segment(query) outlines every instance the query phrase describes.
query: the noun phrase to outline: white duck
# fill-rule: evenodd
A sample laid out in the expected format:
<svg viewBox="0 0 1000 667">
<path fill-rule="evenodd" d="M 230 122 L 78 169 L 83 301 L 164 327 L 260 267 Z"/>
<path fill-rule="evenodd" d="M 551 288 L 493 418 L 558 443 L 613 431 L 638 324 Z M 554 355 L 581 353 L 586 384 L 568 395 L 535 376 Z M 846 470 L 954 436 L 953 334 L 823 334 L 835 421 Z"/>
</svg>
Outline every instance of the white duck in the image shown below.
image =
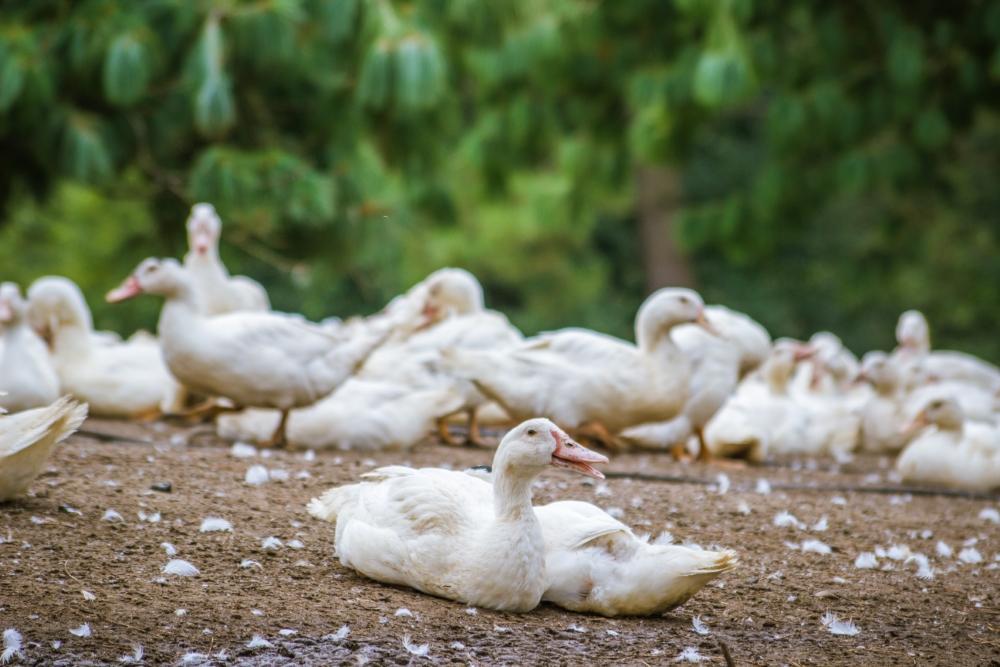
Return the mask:
<svg viewBox="0 0 1000 667">
<path fill-rule="evenodd" d="M 702 444 L 704 427 L 735 390 L 741 377 L 755 369 L 766 360 L 771 348 L 771 341 L 766 329 L 746 315 L 721 306 L 708 306 L 705 310 L 706 319 L 715 333 L 710 332 L 700 325 L 686 324 L 675 327 L 671 335 L 678 347 L 686 354 L 692 365 L 689 396 L 682 413 L 670 421 L 640 425 L 626 429 L 621 435 L 626 442 L 645 448 L 659 449 L 673 447 L 675 457 L 679 458 L 689 438 L 694 434 Z M 708 449 L 702 445 L 699 451 L 702 458 L 708 455 Z"/>
<path fill-rule="evenodd" d="M 706 323 L 701 298 L 692 290 L 666 287 L 649 296 L 636 314 L 636 345 L 588 330 L 567 329 L 541 335 L 506 350 L 488 351 L 449 350 L 445 354 L 446 367 L 459 376 L 471 379 L 483 394 L 497 401 L 512 418 L 521 419 L 532 414 L 546 414 L 558 423 L 607 443 L 615 443 L 614 434 L 631 425 L 672 419 L 681 410 L 688 396 L 689 362 L 670 337 L 672 327 L 689 322 Z"/>
<path fill-rule="evenodd" d="M 212 205 L 207 203 L 194 204 L 186 224 L 189 248 L 184 258 L 184 266 L 189 272 L 199 300 L 206 314 L 213 315 L 241 311 L 266 311 L 271 309 L 267 293 L 259 283 L 245 276 L 230 276 L 219 255 L 219 243 L 222 225 L 221 219 Z"/>
<path fill-rule="evenodd" d="M 44 343 L 33 331 L 27 321 L 27 306 L 16 283 L 0 283 L 0 328 L 4 345 L 0 349 L 0 407 L 15 412 L 51 404 L 59 397 L 59 381 Z"/>
<path fill-rule="evenodd" d="M 47 407 L 30 409 L 17 414 L 0 417 L 0 502 L 11 500 L 25 491 L 39 474 L 53 447 L 77 430 L 87 416 L 87 406 L 64 396 Z"/>
<path fill-rule="evenodd" d="M 541 527 L 531 504 L 531 483 L 549 465 L 565 467 L 590 477 L 604 477 L 590 464 L 606 462 L 607 458 L 581 447 L 548 419 L 531 419 L 512 429 L 501 442 L 493 459 L 493 485 L 462 472 L 432 468 L 416 469 L 399 466 L 382 468 L 366 475 L 361 483 L 337 487 L 309 503 L 309 513 L 318 518 L 336 522 L 335 547 L 341 563 L 379 581 L 412 587 L 424 592 L 478 606 L 505 611 L 526 612 L 538 605 L 546 588 L 545 547 Z"/>
<path fill-rule="evenodd" d="M 113 342 L 94 337 L 90 311 L 78 286 L 66 278 L 52 276 L 38 279 L 29 289 L 29 321 L 50 340 L 52 360 L 63 391 L 89 404 L 91 415 L 106 417 L 145 418 L 177 410 L 184 400 L 184 391 L 166 368 L 155 340 L 147 336 L 138 336 L 127 342 Z"/>
<path fill-rule="evenodd" d="M 169 369 L 183 384 L 200 393 L 227 398 L 240 407 L 272 407 L 282 412 L 270 445 L 284 445 L 287 418 L 290 409 L 312 404 L 327 395 L 351 376 L 373 350 L 384 341 L 385 335 L 357 336 L 344 340 L 297 317 L 271 312 L 237 312 L 207 317 L 201 310 L 196 291 L 187 271 L 173 259 L 161 260 L 150 258 L 142 262 L 131 276 L 107 296 L 108 302 L 119 302 L 145 293 L 163 296 L 166 301 L 161 311 L 158 328 L 163 356 Z"/>
<path fill-rule="evenodd" d="M 670 543 L 660 539 L 650 543 L 647 537 L 639 537 L 627 526 L 592 504 L 578 501 L 559 501 L 533 508 L 541 523 L 546 552 L 546 589 L 542 599 L 573 611 L 599 614 L 610 617 L 662 614 L 684 603 L 715 577 L 736 567 L 738 559 L 733 551 L 707 551 Z M 484 466 L 466 470 L 469 474 L 491 482 L 490 469 Z"/>
<path fill-rule="evenodd" d="M 903 429 L 908 420 L 905 413 L 897 369 L 884 352 L 872 351 L 865 354 L 861 361 L 861 367 L 858 379 L 869 383 L 873 388 L 873 393 L 861 410 L 861 432 L 860 445 L 862 450 L 875 453 L 897 452 L 904 447 L 909 439 Z"/>
<path fill-rule="evenodd" d="M 441 350 L 458 347 L 479 348 L 507 345 L 520 340 L 520 336 L 503 315 L 483 310 L 481 286 L 470 274 L 455 268 L 436 272 L 409 293 L 418 297 L 408 305 L 397 299 L 374 318 L 374 324 L 360 323 L 352 329 L 354 336 L 368 330 L 393 330 L 390 341 L 371 354 L 359 373 L 315 405 L 293 411 L 289 416 L 287 430 L 289 444 L 312 448 L 334 447 L 369 450 L 410 447 L 425 438 L 436 424 L 439 429 L 447 416 L 463 410 L 475 411 L 485 400 L 470 383 L 442 372 L 437 362 Z M 274 411 L 248 410 L 240 414 L 220 416 L 217 423 L 220 436 L 232 439 L 263 441 L 273 432 L 279 416 Z M 393 344 L 399 331 L 410 331 L 408 337 Z"/>
<path fill-rule="evenodd" d="M 966 420 L 958 403 L 950 399 L 940 399 L 930 403 L 917 417 L 911 426 L 912 430 L 923 429 L 904 450 L 896 462 L 896 469 L 905 481 L 978 491 L 988 491 L 1000 487 L 1000 426 Z"/>
<path fill-rule="evenodd" d="M 996 366 L 971 355 L 960 352 L 944 350 L 931 350 L 929 327 L 926 319 L 920 311 L 910 310 L 902 313 L 897 323 L 896 336 L 898 345 L 892 356 L 893 362 L 899 365 L 901 376 L 905 385 L 910 388 L 924 384 L 929 380 L 962 382 L 974 385 L 991 394 L 1000 393 L 1000 370 Z"/>
</svg>

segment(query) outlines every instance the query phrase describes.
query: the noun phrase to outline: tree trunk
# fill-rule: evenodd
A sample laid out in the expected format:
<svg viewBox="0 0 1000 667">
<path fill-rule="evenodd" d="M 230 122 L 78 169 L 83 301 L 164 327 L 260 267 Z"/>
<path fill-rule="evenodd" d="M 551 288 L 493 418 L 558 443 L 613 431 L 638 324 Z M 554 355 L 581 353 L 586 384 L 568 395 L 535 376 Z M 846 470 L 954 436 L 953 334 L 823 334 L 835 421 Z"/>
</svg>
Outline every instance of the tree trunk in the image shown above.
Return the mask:
<svg viewBox="0 0 1000 667">
<path fill-rule="evenodd" d="M 681 194 L 681 181 L 677 170 L 670 167 L 645 165 L 638 168 L 636 176 L 636 184 L 640 239 L 646 278 L 646 287 L 650 292 L 663 286 L 694 286 L 694 280 L 687 259 L 675 243 L 673 227 L 680 206 Z"/>
</svg>

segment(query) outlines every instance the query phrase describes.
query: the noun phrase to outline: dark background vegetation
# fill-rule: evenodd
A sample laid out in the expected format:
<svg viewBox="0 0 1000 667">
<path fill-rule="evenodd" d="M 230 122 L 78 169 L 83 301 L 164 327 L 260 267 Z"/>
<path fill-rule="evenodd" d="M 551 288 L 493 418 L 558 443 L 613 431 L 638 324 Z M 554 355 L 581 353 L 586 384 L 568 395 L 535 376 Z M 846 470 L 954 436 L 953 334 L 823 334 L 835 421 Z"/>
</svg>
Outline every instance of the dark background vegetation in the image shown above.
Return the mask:
<svg viewBox="0 0 1000 667">
<path fill-rule="evenodd" d="M 45 273 L 67 274 L 84 286 L 100 326 L 127 330 L 153 326 L 158 305 L 151 299 L 109 309 L 99 298 L 146 255 L 179 255 L 185 247 L 183 222 L 192 202 L 213 201 L 225 221 L 222 255 L 232 271 L 251 275 L 267 285 L 276 307 L 318 317 L 371 311 L 436 267 L 456 264 L 477 273 L 490 302 L 529 332 L 573 323 L 628 336 L 634 309 L 651 287 L 690 283 L 707 298 L 748 312 L 778 335 L 807 336 L 816 329 L 834 329 L 855 351 L 891 345 L 895 317 L 907 307 L 926 311 L 937 343 L 1000 359 L 995 317 L 1000 301 L 1000 2 L 787 2 L 776 0 L 411 0 L 144 0 L 7 0 L 0 7 L 0 277 L 26 283 Z"/>
</svg>

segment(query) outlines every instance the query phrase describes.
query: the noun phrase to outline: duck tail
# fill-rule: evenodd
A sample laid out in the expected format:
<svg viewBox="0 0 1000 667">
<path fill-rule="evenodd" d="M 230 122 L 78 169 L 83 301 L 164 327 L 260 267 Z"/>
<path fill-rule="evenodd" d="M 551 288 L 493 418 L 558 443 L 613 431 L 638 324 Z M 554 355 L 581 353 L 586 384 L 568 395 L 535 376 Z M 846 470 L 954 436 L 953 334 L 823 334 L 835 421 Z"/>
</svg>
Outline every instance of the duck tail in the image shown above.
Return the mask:
<svg viewBox="0 0 1000 667">
<path fill-rule="evenodd" d="M 318 498 L 314 498 L 307 504 L 307 510 L 310 515 L 318 519 L 330 522 L 335 522 L 339 513 L 346 505 L 355 501 L 359 492 L 360 485 L 354 484 L 330 489 Z"/>
</svg>

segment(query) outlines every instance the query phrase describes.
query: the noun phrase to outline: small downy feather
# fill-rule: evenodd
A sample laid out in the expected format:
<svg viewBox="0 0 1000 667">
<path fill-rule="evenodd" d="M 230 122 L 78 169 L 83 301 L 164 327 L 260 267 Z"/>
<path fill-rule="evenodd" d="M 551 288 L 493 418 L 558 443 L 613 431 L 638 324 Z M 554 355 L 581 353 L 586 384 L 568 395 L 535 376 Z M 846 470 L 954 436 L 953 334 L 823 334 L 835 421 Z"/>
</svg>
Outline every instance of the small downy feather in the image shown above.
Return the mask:
<svg viewBox="0 0 1000 667">
<path fill-rule="evenodd" d="M 705 636 L 710 635 L 710 630 L 708 626 L 701 620 L 699 616 L 692 617 L 692 625 L 694 632 L 700 635 Z"/>
<path fill-rule="evenodd" d="M 144 653 L 144 649 L 142 645 L 135 644 L 132 648 L 132 653 L 123 655 L 119 658 L 119 662 L 123 664 L 138 664 L 143 661 Z"/>
<path fill-rule="evenodd" d="M 853 636 L 859 634 L 860 630 L 852 621 L 841 621 L 836 615 L 831 612 L 827 612 L 821 619 L 821 623 L 834 635 Z"/>
<path fill-rule="evenodd" d="M 676 662 L 697 663 L 702 662 L 703 658 L 696 647 L 688 646 L 672 661 Z"/>
<path fill-rule="evenodd" d="M 429 653 L 429 644 L 422 644 L 418 645 L 413 643 L 409 634 L 403 636 L 403 646 L 410 654 L 421 657 L 427 656 Z"/>
<path fill-rule="evenodd" d="M 83 638 L 92 637 L 92 632 L 91 628 L 88 623 L 84 623 L 78 627 L 70 629 L 69 631 L 72 635 Z"/>
<path fill-rule="evenodd" d="M 0 655 L 0 664 L 7 664 L 16 656 L 23 659 L 24 655 L 22 650 L 23 646 L 23 638 L 19 631 L 14 628 L 9 628 L 3 631 L 3 651 Z"/>
<path fill-rule="evenodd" d="M 202 520 L 199 531 L 203 533 L 212 532 L 232 532 L 232 524 L 226 519 L 218 517 L 208 517 Z"/>
<path fill-rule="evenodd" d="M 942 541 L 938 541 L 935 548 L 936 554 L 940 557 L 945 558 L 950 558 L 953 554 L 953 549 L 946 542 Z"/>
<path fill-rule="evenodd" d="M 247 470 L 244 480 L 246 484 L 257 486 L 265 484 L 270 478 L 267 468 L 261 465 L 254 465 Z"/>
<path fill-rule="evenodd" d="M 878 561 L 874 553 L 868 552 L 861 552 L 854 561 L 854 566 L 859 569 L 875 569 L 878 565 Z"/>
<path fill-rule="evenodd" d="M 337 641 L 337 642 L 342 641 L 347 638 L 350 632 L 350 628 L 347 624 L 343 625 L 334 633 L 328 634 L 322 638 L 326 640 Z"/>
<path fill-rule="evenodd" d="M 173 556 L 177 554 L 177 551 L 173 544 L 166 542 L 164 542 L 159 545 L 163 548 L 168 558 Z"/>
<path fill-rule="evenodd" d="M 251 639 L 245 646 L 250 649 L 271 648 L 274 645 L 259 634 L 254 634 Z"/>
<path fill-rule="evenodd" d="M 992 507 L 988 507 L 981 510 L 978 515 L 978 518 L 996 524 L 1000 524 L 1000 511 Z"/>
<path fill-rule="evenodd" d="M 272 552 L 278 551 L 284 545 L 279 538 L 273 536 L 269 536 L 262 541 L 261 548 L 262 550 Z"/>
<path fill-rule="evenodd" d="M 813 539 L 803 540 L 801 547 L 803 552 L 811 552 L 826 555 L 832 553 L 832 550 L 830 546 L 819 540 Z"/>
<path fill-rule="evenodd" d="M 172 559 L 162 568 L 162 573 L 186 577 L 195 576 L 199 574 L 198 568 L 188 561 L 181 559 Z"/>
<path fill-rule="evenodd" d="M 806 526 L 792 514 L 786 511 L 782 511 L 775 515 L 773 520 L 773 524 L 778 527 L 794 527 L 798 529 L 802 529 Z"/>
<path fill-rule="evenodd" d="M 962 562 L 968 564 L 976 564 L 982 562 L 983 558 L 979 551 L 973 547 L 966 547 L 959 552 L 958 559 Z"/>
</svg>

